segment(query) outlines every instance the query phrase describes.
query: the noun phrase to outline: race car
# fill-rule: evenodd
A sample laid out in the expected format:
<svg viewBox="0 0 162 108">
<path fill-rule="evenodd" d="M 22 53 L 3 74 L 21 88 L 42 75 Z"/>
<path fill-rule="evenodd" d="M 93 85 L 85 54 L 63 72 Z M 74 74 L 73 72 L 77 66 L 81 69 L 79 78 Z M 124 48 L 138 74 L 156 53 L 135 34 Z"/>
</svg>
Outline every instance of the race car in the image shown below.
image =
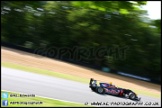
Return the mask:
<svg viewBox="0 0 162 108">
<path fill-rule="evenodd" d="M 91 90 L 100 94 L 108 94 L 117 96 L 122 97 L 124 97 L 128 99 L 139 101 L 142 99 L 138 97 L 136 93 L 129 89 L 119 88 L 114 85 L 111 84 L 113 83 L 107 83 L 99 82 L 99 84 L 97 84 L 97 81 L 99 80 L 96 80 L 92 78 L 91 77 L 89 84 L 89 88 L 90 86 Z"/>
</svg>

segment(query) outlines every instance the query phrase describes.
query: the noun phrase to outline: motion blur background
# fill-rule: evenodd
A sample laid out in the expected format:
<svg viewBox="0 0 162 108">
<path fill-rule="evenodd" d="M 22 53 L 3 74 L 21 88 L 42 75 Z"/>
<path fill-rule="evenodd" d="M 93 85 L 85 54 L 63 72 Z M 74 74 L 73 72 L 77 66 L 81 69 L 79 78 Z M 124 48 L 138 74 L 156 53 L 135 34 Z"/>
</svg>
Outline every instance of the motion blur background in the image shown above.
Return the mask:
<svg viewBox="0 0 162 108">
<path fill-rule="evenodd" d="M 44 56 L 48 56 L 52 58 L 59 59 L 81 65 L 101 70 L 104 66 L 105 67 L 109 68 L 111 73 L 117 73 L 118 71 L 125 72 L 131 74 L 140 76 L 150 78 L 152 82 L 159 83 L 161 82 L 161 19 L 150 19 L 147 14 L 147 10 L 140 7 L 147 4 L 147 1 L 138 1 L 134 2 L 122 1 L 78 1 L 17 1 L 1 1 L 1 45 L 22 50 L 27 52 L 34 53 L 39 48 L 53 48 L 51 47 L 61 48 L 65 47 L 70 48 L 79 47 L 77 48 L 97 49 L 105 47 L 112 49 L 112 52 L 108 54 L 103 52 L 98 60 L 98 55 L 89 55 L 84 51 L 82 59 L 76 59 L 66 54 L 62 57 L 58 56 L 49 56 L 48 54 L 38 53 Z M 119 59 L 118 50 L 124 47 L 129 47 L 125 55 L 125 59 Z M 154 15 L 160 14 L 155 11 Z M 155 7 L 149 7 L 152 8 L 157 8 Z"/>
</svg>

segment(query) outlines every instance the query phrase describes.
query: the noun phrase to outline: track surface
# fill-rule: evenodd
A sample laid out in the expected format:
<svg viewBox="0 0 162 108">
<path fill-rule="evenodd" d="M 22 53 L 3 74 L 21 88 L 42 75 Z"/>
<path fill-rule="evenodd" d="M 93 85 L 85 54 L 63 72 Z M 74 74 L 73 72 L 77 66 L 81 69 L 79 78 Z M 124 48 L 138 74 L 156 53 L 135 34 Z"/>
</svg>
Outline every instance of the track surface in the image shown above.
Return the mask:
<svg viewBox="0 0 162 108">
<path fill-rule="evenodd" d="M 33 94 L 46 97 L 64 100 L 68 101 L 77 102 L 84 104 L 88 102 L 88 106 L 89 104 L 90 106 L 91 102 L 102 102 L 109 103 L 109 105 L 98 105 L 100 106 L 104 106 L 108 107 L 109 106 L 114 107 L 119 106 L 121 105 L 110 105 L 112 101 L 113 102 L 132 102 L 137 103 L 134 101 L 130 101 L 132 100 L 117 97 L 108 95 L 100 95 L 95 93 L 91 91 L 88 84 L 84 84 L 77 82 L 72 81 L 59 78 L 41 75 L 23 71 L 19 70 L 12 69 L 3 67 L 1 67 L 2 77 L 2 90 L 5 90 L 18 92 L 22 93 Z M 151 103 L 152 108 L 153 107 L 157 107 L 161 106 L 161 101 L 160 99 L 144 96 L 140 95 L 138 96 L 142 98 L 140 103 L 144 102 L 143 103 L 142 105 L 135 105 L 137 106 L 141 106 L 150 107 L 150 105 L 145 105 Z M 123 107 L 129 107 L 132 105 L 123 105 Z M 156 101 L 159 104 L 157 105 L 153 105 Z"/>
</svg>

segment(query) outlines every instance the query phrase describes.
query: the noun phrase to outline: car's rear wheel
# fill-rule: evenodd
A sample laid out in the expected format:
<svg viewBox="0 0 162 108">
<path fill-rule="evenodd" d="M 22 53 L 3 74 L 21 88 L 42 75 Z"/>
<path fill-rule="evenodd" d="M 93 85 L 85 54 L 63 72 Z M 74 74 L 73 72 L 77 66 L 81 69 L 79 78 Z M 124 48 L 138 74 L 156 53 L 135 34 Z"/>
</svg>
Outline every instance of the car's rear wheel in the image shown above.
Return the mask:
<svg viewBox="0 0 162 108">
<path fill-rule="evenodd" d="M 98 93 L 103 94 L 104 92 L 104 88 L 100 87 L 97 87 L 97 91 Z"/>
</svg>

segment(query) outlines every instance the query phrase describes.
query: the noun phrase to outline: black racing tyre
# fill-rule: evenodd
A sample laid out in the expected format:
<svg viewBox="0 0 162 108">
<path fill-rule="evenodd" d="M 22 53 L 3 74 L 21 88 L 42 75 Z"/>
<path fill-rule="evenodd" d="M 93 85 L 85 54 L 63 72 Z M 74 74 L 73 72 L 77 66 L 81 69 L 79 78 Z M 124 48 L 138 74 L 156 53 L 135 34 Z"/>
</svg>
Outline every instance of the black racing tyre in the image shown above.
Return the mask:
<svg viewBox="0 0 162 108">
<path fill-rule="evenodd" d="M 99 87 L 96 88 L 98 93 L 103 94 L 105 92 L 104 89 L 105 88 Z"/>
<path fill-rule="evenodd" d="M 133 100 L 136 98 L 136 95 L 132 92 L 129 93 L 129 98 Z"/>
</svg>

